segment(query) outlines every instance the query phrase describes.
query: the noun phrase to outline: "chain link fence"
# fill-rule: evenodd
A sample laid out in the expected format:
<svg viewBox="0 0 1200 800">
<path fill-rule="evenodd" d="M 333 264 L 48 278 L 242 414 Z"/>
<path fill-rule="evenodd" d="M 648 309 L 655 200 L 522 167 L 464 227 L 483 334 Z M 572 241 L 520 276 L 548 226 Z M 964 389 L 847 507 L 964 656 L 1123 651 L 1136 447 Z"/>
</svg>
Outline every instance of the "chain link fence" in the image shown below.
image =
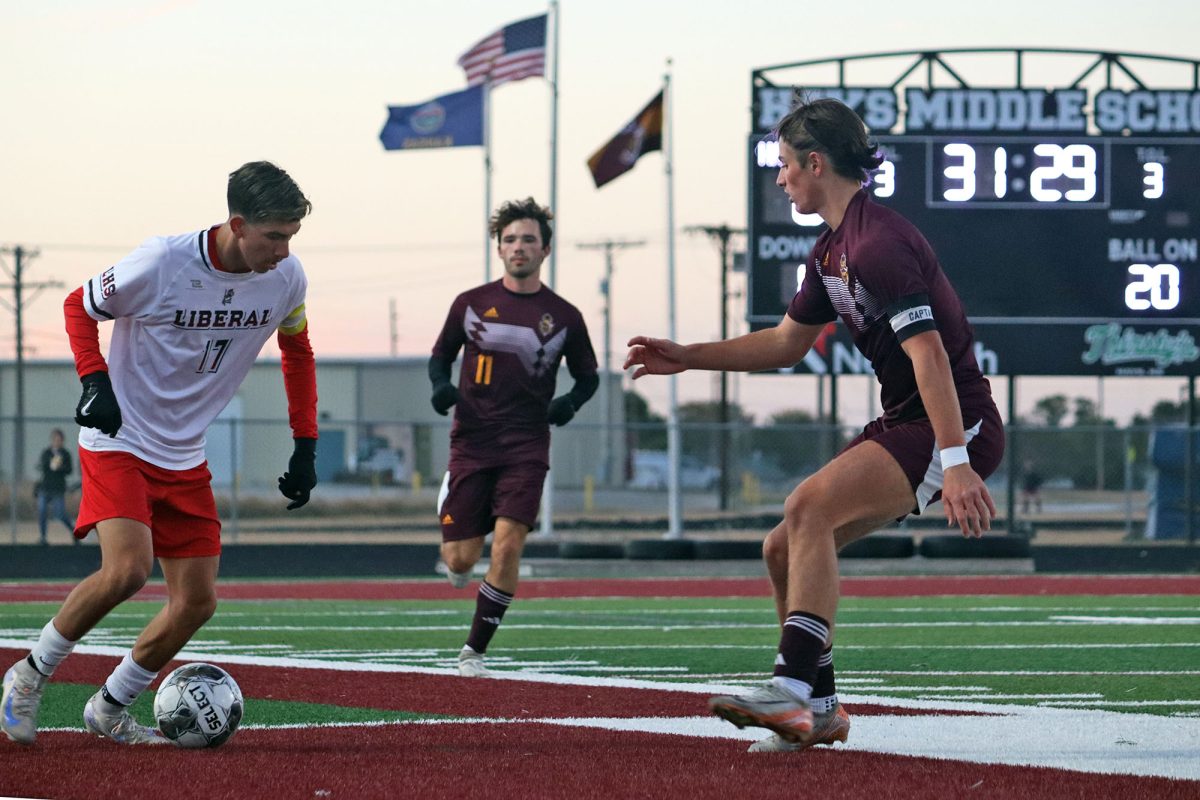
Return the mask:
<svg viewBox="0 0 1200 800">
<path fill-rule="evenodd" d="M 355 530 L 381 537 L 412 530 L 436 534 L 435 502 L 448 457 L 449 423 L 322 420 L 317 467 L 320 482 L 307 509 L 288 513 L 275 485 L 291 452 L 290 430 L 284 420 L 217 419 L 209 431 L 207 453 L 227 537 L 235 541 L 243 531 L 304 529 Z M 1009 426 L 1006 462 L 987 482 L 1004 521 L 1046 527 L 1099 526 L 1119 532 L 1123 538 L 1185 539 L 1194 536 L 1200 501 L 1200 430 L 1193 430 L 1190 454 L 1184 427 L 1119 427 L 1104 425 L 1063 428 Z M 680 477 L 686 526 L 777 515 L 788 492 L 840 450 L 860 429 L 817 424 L 767 425 L 682 424 Z M 555 525 L 576 526 L 590 520 L 655 520 L 667 516 L 667 432 L 664 424 L 625 425 L 618 429 L 578 422 L 552 432 L 551 513 Z M 9 535 L 0 535 L 0 544 L 32 543 L 39 539 L 36 490 L 38 457 L 54 428 L 66 430 L 76 470 L 68 479 L 67 509 L 73 516 L 80 500 L 75 425 L 61 418 L 26 417 L 23 427 L 24 455 L 14 454 L 17 430 L 14 419 L 0 417 L 0 524 L 7 520 Z M 52 543 L 71 541 L 61 523 L 50 521 Z M 1189 502 L 1194 514 L 1189 527 L 1186 511 Z"/>
</svg>

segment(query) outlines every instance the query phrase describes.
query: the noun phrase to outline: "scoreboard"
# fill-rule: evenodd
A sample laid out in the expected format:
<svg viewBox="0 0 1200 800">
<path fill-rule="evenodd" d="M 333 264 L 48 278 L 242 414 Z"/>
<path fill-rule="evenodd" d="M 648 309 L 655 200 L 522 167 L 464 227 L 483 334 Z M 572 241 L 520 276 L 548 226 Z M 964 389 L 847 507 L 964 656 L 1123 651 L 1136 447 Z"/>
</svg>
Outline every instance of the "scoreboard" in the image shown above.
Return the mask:
<svg viewBox="0 0 1200 800">
<path fill-rule="evenodd" d="M 900 212 L 929 240 L 962 301 L 988 359 L 980 358 L 987 370 L 1003 374 L 1198 374 L 1200 365 L 1200 92 L 1180 92 L 1186 101 L 1194 96 L 1196 135 L 1135 134 L 1129 129 L 1091 134 L 1084 130 L 982 130 L 937 130 L 938 125 L 908 125 L 909 131 L 873 134 L 885 159 L 867 187 L 875 200 Z M 749 320 L 754 328 L 777 324 L 798 287 L 810 249 L 825 226 L 818 216 L 799 214 L 776 184 L 778 147 L 761 127 L 750 136 L 747 149 L 749 182 Z M 970 128 L 962 117 L 942 128 Z M 856 109 L 869 121 L 868 107 Z"/>
</svg>

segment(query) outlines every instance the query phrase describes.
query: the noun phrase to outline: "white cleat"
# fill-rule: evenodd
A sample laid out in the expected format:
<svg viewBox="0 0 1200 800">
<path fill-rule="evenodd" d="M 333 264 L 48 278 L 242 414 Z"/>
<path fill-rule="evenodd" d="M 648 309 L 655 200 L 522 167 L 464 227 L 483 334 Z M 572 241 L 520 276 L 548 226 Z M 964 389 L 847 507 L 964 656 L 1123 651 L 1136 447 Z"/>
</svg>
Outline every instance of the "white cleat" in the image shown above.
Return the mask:
<svg viewBox="0 0 1200 800">
<path fill-rule="evenodd" d="M 38 712 L 44 688 L 49 678 L 30 666 L 27 658 L 22 658 L 6 672 L 3 679 L 2 710 L 0 717 L 0 726 L 11 741 L 27 745 L 35 743 Z"/>
<path fill-rule="evenodd" d="M 156 729 L 141 725 L 132 717 L 127 708 L 118 707 L 114 712 L 107 711 L 113 706 L 104 700 L 99 691 L 86 703 L 83 715 L 85 726 L 90 732 L 122 744 L 165 744 L 170 742 Z"/>
<path fill-rule="evenodd" d="M 470 583 L 471 577 L 471 570 L 460 573 L 451 571 L 447 568 L 446 573 L 449 583 L 456 589 L 463 589 Z"/>
<path fill-rule="evenodd" d="M 458 667 L 460 676 L 466 677 L 481 678 L 492 677 L 492 673 L 485 666 L 483 660 L 483 655 L 476 652 L 465 646 L 458 656 Z"/>
</svg>

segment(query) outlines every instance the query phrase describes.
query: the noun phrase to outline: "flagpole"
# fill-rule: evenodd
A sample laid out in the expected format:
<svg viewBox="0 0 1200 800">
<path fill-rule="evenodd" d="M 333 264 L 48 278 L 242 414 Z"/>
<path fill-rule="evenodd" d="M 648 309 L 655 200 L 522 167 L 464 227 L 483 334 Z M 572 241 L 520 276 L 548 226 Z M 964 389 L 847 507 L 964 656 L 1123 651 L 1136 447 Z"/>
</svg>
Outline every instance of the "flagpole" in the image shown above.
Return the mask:
<svg viewBox="0 0 1200 800">
<path fill-rule="evenodd" d="M 553 213 L 558 217 L 557 194 L 557 130 L 558 126 L 559 8 L 557 0 L 551 0 L 549 7 L 550 16 L 553 22 L 552 36 L 553 37 L 551 91 L 550 153 L 549 174 L 549 206 Z M 549 539 L 553 537 L 553 519 L 554 497 L 552 471 L 548 471 L 544 483 L 541 514 L 540 538 Z M 556 247 L 553 247 L 548 257 L 548 275 L 550 288 L 556 288 Z"/>
<path fill-rule="evenodd" d="M 557 219 L 559 210 L 557 204 L 557 168 L 558 154 L 557 150 L 559 86 L 558 82 L 559 64 L 559 7 L 558 0 L 550 0 L 550 12 L 553 23 L 553 48 L 552 53 L 553 69 L 551 81 L 551 114 L 549 180 L 549 204 Z M 552 288 L 556 288 L 556 250 L 552 248 L 549 258 L 549 283 Z"/>
<path fill-rule="evenodd" d="M 491 206 L 491 180 L 492 176 L 490 126 L 490 80 L 485 80 L 482 93 L 482 113 L 483 121 L 482 126 L 484 181 L 484 219 L 483 228 L 485 240 L 484 247 L 483 269 L 484 283 L 491 282 L 490 271 L 491 237 L 490 238 L 489 224 L 492 211 Z"/>
<path fill-rule="evenodd" d="M 673 95 L 670 88 L 672 59 L 667 58 L 667 70 L 664 76 L 664 158 L 667 198 L 667 267 L 668 339 L 673 341 L 677 339 L 676 326 L 675 243 L 673 161 L 673 126 L 672 117 Z M 678 411 L 677 375 L 673 374 L 669 376 L 668 451 L 668 529 L 664 538 L 677 539 L 682 537 L 682 516 L 680 482 L 680 437 Z"/>
</svg>

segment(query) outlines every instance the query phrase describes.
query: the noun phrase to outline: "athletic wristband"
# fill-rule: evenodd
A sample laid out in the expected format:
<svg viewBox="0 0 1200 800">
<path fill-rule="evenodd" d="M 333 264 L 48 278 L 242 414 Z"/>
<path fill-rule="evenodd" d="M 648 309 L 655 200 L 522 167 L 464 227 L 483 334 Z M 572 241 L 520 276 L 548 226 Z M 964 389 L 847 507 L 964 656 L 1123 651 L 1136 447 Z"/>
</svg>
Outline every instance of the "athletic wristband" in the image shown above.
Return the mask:
<svg viewBox="0 0 1200 800">
<path fill-rule="evenodd" d="M 940 452 L 941 465 L 943 470 L 963 464 L 969 464 L 968 448 L 964 445 L 942 448 Z"/>
</svg>

